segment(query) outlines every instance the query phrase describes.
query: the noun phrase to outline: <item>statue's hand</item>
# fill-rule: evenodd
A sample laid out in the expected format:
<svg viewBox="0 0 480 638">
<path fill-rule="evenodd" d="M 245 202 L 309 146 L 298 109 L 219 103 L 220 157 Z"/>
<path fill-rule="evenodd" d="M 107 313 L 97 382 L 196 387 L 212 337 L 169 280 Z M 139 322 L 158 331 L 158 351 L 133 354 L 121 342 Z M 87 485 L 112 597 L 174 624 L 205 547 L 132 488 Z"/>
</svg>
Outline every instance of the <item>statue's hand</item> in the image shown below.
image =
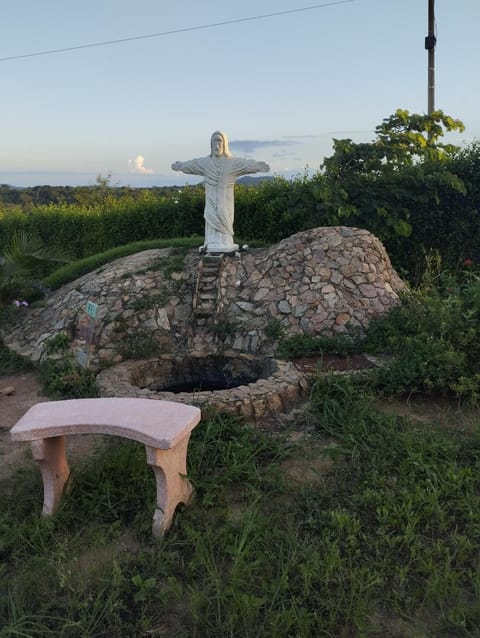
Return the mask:
<svg viewBox="0 0 480 638">
<path fill-rule="evenodd" d="M 258 164 L 259 172 L 268 172 L 270 171 L 270 167 L 268 163 L 260 161 Z"/>
<path fill-rule="evenodd" d="M 182 169 L 182 162 L 178 161 L 175 161 L 171 166 L 172 170 L 177 171 L 181 171 Z"/>
</svg>

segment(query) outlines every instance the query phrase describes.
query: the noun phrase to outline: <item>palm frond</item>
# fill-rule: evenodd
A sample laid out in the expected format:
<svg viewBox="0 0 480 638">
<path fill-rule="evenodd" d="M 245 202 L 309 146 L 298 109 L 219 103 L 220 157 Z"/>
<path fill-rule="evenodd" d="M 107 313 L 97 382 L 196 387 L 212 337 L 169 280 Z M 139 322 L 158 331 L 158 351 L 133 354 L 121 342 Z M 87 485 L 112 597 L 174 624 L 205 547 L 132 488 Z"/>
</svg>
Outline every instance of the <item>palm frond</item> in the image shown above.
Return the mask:
<svg viewBox="0 0 480 638">
<path fill-rule="evenodd" d="M 40 262 L 67 262 L 71 260 L 71 256 L 67 252 L 54 247 L 45 246 L 41 239 L 23 231 L 15 233 L 3 254 L 3 268 L 12 274 L 25 275 L 29 274 Z"/>
</svg>

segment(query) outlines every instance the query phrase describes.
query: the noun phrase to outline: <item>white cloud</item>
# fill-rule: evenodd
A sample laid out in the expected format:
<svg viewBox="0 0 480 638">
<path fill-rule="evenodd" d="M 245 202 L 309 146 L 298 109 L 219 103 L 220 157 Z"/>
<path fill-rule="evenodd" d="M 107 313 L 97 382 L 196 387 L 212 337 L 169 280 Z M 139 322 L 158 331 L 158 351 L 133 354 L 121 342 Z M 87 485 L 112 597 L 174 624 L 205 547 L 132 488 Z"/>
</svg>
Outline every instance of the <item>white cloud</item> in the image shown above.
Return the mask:
<svg viewBox="0 0 480 638">
<path fill-rule="evenodd" d="M 139 154 L 134 160 L 129 159 L 129 171 L 133 173 L 144 174 L 153 174 L 153 168 L 146 168 L 144 165 L 144 161 L 145 161 L 143 156 Z"/>
</svg>

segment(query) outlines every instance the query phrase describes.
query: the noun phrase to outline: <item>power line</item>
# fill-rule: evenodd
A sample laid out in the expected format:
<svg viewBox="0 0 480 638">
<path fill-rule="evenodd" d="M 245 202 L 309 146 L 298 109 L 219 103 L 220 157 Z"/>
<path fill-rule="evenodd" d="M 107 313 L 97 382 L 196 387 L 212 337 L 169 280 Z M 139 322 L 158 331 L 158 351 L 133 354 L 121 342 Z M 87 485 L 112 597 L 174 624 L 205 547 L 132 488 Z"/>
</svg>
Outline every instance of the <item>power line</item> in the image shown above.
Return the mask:
<svg viewBox="0 0 480 638">
<path fill-rule="evenodd" d="M 271 13 L 208 24 L 182 28 L 158 33 L 135 36 L 112 40 L 68 47 L 24 54 L 0 58 L 0 62 L 32 57 L 54 54 L 83 49 L 111 45 L 126 42 L 164 36 L 211 28 L 233 24 L 264 19 L 277 16 L 296 13 L 323 8 L 330 6 L 353 2 L 356 0 L 337 0 L 331 2 L 294 9 Z"/>
</svg>

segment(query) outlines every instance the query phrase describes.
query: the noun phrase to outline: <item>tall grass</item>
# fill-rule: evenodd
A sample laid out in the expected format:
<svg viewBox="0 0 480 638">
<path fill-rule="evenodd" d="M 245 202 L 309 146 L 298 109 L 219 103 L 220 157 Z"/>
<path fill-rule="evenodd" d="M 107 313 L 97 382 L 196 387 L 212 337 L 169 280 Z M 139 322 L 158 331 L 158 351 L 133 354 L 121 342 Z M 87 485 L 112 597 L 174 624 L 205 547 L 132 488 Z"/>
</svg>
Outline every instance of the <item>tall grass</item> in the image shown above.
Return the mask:
<svg viewBox="0 0 480 638">
<path fill-rule="evenodd" d="M 318 381 L 314 389 L 309 420 L 320 436 L 334 441 L 322 453 L 334 459 L 332 469 L 312 484 L 290 480 L 283 472 L 290 457 L 306 459 L 311 440 L 299 448 L 287 443 L 284 436 L 263 434 L 232 418 L 218 417 L 197 426 L 189 450 L 190 477 L 196 488 L 195 502 L 178 514 L 173 528 L 164 540 L 153 541 L 149 531 L 155 491 L 153 477 L 145 464 L 143 447 L 128 441 L 110 442 L 75 470 L 73 488 L 56 516 L 50 520 L 40 518 L 41 484 L 37 470 L 29 462 L 11 480 L 3 479 L 0 497 L 0 554 L 2 577 L 0 584 L 0 636 L 120 637 L 158 635 L 193 637 L 256 636 L 260 637 L 361 636 L 386 635 L 384 622 L 401 623 L 410 630 L 396 635 L 475 636 L 480 629 L 480 608 L 476 603 L 480 581 L 478 576 L 480 513 L 480 439 L 477 434 L 457 441 L 429 427 L 419 427 L 406 420 L 375 411 L 364 389 L 347 379 L 331 376 Z"/>
</svg>

